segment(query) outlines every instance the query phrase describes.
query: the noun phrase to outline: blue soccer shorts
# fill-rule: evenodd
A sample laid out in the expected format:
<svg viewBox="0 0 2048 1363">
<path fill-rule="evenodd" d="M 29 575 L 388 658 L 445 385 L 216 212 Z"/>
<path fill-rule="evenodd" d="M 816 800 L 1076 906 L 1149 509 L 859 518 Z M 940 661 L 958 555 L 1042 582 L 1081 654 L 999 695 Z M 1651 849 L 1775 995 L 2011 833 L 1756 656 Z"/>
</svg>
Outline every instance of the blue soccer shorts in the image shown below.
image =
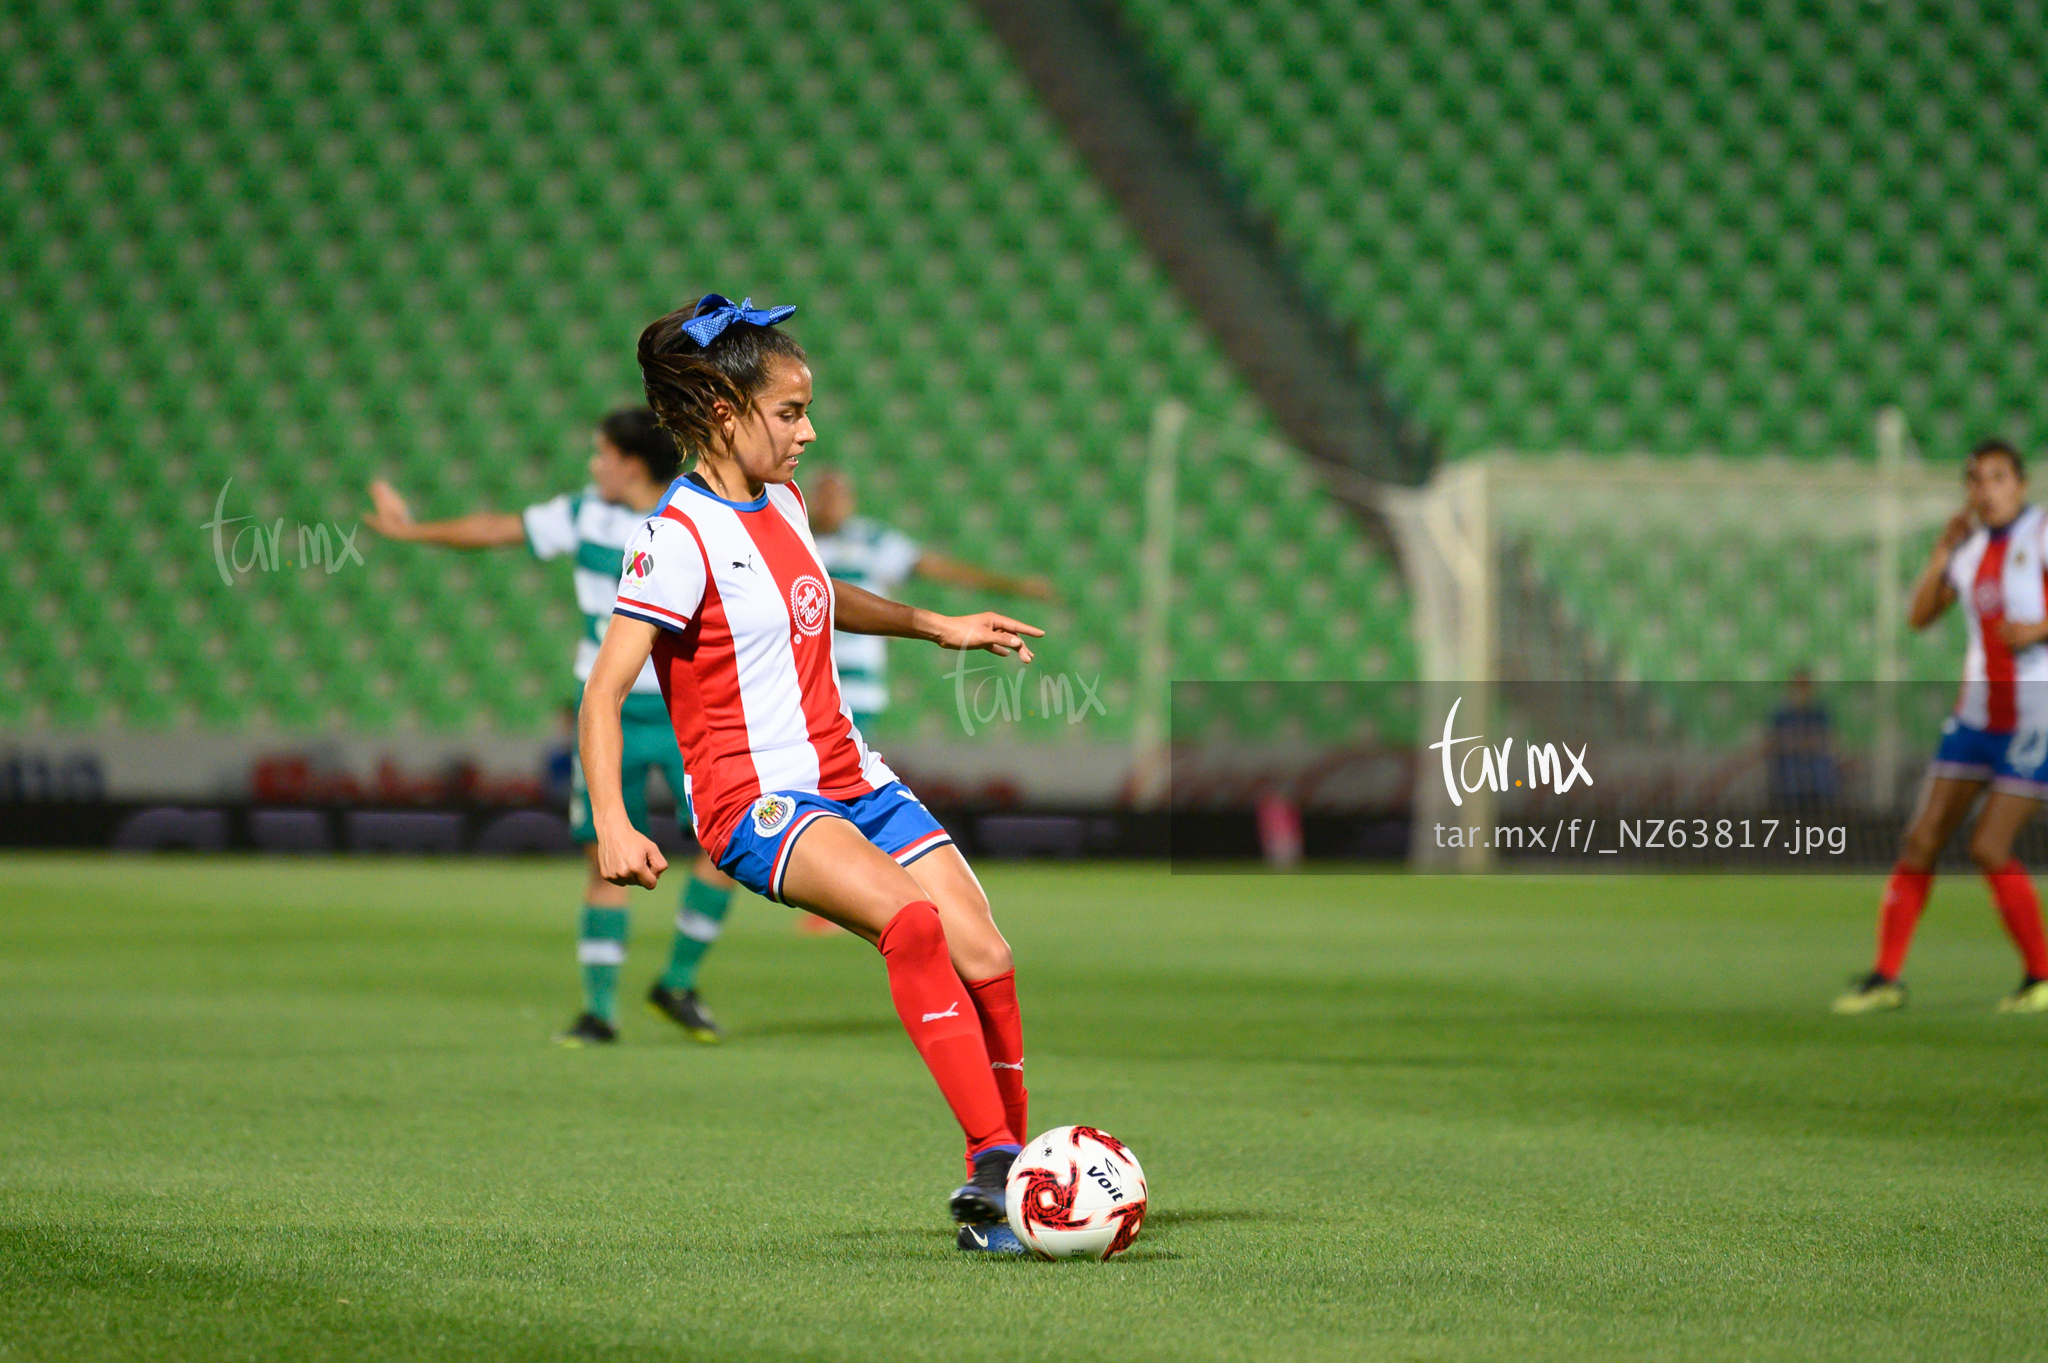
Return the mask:
<svg viewBox="0 0 2048 1363">
<path fill-rule="evenodd" d="M 1932 775 L 1967 781 L 1988 781 L 1994 789 L 2037 799 L 2048 799 L 2048 730 L 2023 730 L 2016 732 L 1997 732 L 1970 726 L 1952 716 L 1944 722 L 1941 739 L 1930 768 Z"/>
<path fill-rule="evenodd" d="M 898 780 L 865 795 L 842 801 L 808 792 L 775 792 L 759 797 L 735 827 L 718 862 L 719 869 L 750 890 L 776 902 L 783 902 L 781 892 L 791 853 L 803 832 L 818 819 L 836 816 L 850 821 L 869 841 L 904 867 L 953 840 L 908 787 Z"/>
</svg>

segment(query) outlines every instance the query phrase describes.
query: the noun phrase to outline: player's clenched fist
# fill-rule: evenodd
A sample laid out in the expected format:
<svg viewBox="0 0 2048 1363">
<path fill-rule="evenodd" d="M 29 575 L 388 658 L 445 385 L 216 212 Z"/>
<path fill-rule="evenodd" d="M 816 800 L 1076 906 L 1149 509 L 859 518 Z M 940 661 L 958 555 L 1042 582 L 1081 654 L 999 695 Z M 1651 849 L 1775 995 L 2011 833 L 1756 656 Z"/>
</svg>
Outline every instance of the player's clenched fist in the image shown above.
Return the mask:
<svg viewBox="0 0 2048 1363">
<path fill-rule="evenodd" d="M 658 845 L 630 827 L 623 831 L 601 836 L 598 849 L 599 871 L 604 880 L 619 885 L 636 884 L 648 889 L 655 889 L 660 874 L 667 869 L 667 863 Z"/>
</svg>

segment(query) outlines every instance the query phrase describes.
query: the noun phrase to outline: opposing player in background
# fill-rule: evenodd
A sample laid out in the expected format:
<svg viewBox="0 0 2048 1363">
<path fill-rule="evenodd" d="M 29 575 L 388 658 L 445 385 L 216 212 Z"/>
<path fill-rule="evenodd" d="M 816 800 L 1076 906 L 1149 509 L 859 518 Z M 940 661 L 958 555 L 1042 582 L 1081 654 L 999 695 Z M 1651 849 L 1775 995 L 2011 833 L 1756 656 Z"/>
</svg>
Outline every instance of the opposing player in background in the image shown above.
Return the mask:
<svg viewBox="0 0 2048 1363">
<path fill-rule="evenodd" d="M 802 348 L 778 327 L 792 313 L 710 295 L 649 325 L 638 347 L 650 405 L 696 463 L 628 545 L 616 606 L 585 689 L 579 731 L 603 875 L 614 883 L 653 886 L 667 865 L 659 849 L 632 826 L 613 778 L 620 748 L 619 707 L 652 658 L 684 755 L 698 840 L 724 871 L 758 894 L 828 917 L 880 949 L 895 1010 L 965 1134 L 968 1180 L 949 1200 L 963 1250 L 1022 1252 L 1005 1225 L 1005 1180 L 1028 1128 L 1021 1028 L 1011 955 L 978 880 L 946 832 L 864 741 L 841 690 L 832 652 L 833 630 L 910 638 L 1030 660 L 1026 639 L 1043 631 L 992 612 L 953 618 L 901 605 L 843 582 L 835 588 L 818 557 L 803 499 L 790 480 L 814 433 L 811 374 Z"/>
<path fill-rule="evenodd" d="M 990 571 L 923 547 L 883 522 L 859 515 L 852 479 L 840 471 L 826 471 L 810 481 L 805 500 L 818 554 L 831 577 L 878 595 L 888 596 L 912 578 L 1046 601 L 1056 600 L 1056 591 L 1043 577 L 1018 577 Z M 833 650 L 843 693 L 857 726 L 867 731 L 869 721 L 888 707 L 887 640 L 881 636 L 834 631 Z"/>
<path fill-rule="evenodd" d="M 2024 464 L 2015 447 L 1995 438 L 1976 445 L 1966 465 L 1967 508 L 1950 519 L 1913 591 L 1909 619 L 1916 629 L 1930 625 L 1960 598 L 1969 632 L 1963 679 L 1954 713 L 1946 720 L 1918 809 L 1908 828 L 1881 907 L 1878 955 L 1870 973 L 1833 1004 L 1836 1012 L 1853 1014 L 1903 1007 L 1908 993 L 1900 976 L 1914 929 L 1931 889 L 1939 855 L 1988 786 L 1968 847 L 2025 966 L 2021 984 L 1998 1005 L 2005 1012 L 2048 1012 L 2048 956 L 2037 895 L 2024 866 L 2011 854 L 2015 836 L 2048 793 L 2048 565 L 2048 515 L 2027 504 Z"/>
<path fill-rule="evenodd" d="M 913 578 L 1049 601 L 1058 598 L 1051 584 L 1041 577 L 1017 577 L 985 570 L 955 558 L 928 550 L 891 526 L 859 514 L 854 484 L 845 473 L 827 470 L 811 481 L 805 500 L 818 555 L 832 579 L 887 597 Z M 872 732 L 872 721 L 889 706 L 888 643 L 883 636 L 834 631 L 833 649 L 843 695 L 861 732 Z M 803 914 L 797 926 L 809 934 L 835 934 L 840 930 L 825 918 Z"/>
<path fill-rule="evenodd" d="M 580 690 L 611 618 L 625 543 L 654 509 L 681 465 L 674 441 L 646 408 L 625 408 L 606 415 L 594 434 L 589 486 L 513 513 L 483 512 L 439 522 L 415 522 L 403 497 L 385 480 L 370 485 L 375 510 L 363 520 L 373 531 L 395 540 L 467 549 L 503 548 L 524 544 L 541 560 L 573 556 L 575 590 L 585 623 L 573 664 Z M 585 994 L 585 1009 L 556 1040 L 568 1045 L 606 1044 L 617 1039 L 617 982 L 625 957 L 629 923 L 627 891 L 600 877 L 584 774 L 579 762 L 572 768 L 571 831 L 585 849 L 589 870 L 580 916 L 577 948 Z M 720 931 L 730 902 L 731 882 L 705 860 L 684 888 L 668 967 L 649 992 L 649 1006 L 699 1041 L 716 1042 L 722 1033 L 695 990 L 698 966 Z M 643 834 L 650 829 L 645 790 L 650 772 L 659 770 L 679 803 L 684 804 L 683 766 L 651 666 L 635 679 L 623 707 L 622 788 L 630 820 Z"/>
</svg>

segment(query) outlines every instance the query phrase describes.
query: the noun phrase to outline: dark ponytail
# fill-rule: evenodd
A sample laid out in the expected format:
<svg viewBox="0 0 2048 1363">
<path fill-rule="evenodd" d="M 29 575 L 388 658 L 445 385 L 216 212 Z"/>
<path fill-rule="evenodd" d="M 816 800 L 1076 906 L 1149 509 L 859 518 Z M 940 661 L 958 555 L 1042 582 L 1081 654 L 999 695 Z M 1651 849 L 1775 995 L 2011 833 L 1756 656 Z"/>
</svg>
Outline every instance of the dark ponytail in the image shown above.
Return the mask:
<svg viewBox="0 0 2048 1363">
<path fill-rule="evenodd" d="M 807 358 L 800 344 L 776 327 L 733 320 L 706 345 L 701 345 L 683 329 L 693 318 L 717 310 L 709 297 L 678 309 L 649 324 L 638 341 L 638 356 L 649 406 L 685 454 L 700 456 L 716 446 L 719 421 L 714 408 L 722 401 L 743 420 L 755 395 L 767 384 L 775 359 L 804 364 Z"/>
</svg>

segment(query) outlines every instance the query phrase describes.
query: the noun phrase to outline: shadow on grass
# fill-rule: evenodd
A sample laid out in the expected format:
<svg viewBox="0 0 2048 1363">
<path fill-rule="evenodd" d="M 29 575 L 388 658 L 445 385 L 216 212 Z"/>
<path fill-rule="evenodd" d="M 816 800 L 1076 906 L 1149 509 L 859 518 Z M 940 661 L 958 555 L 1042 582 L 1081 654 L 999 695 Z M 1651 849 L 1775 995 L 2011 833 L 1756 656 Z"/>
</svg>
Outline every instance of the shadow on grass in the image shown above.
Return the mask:
<svg viewBox="0 0 2048 1363">
<path fill-rule="evenodd" d="M 1186 1257 L 1171 1249 L 1147 1241 L 1155 1235 L 1154 1226 L 1211 1222 L 1285 1221 L 1299 1218 L 1266 1212 L 1198 1209 L 1155 1214 L 1147 1219 L 1140 1241 L 1111 1262 L 1119 1265 L 1176 1262 Z M 857 1256 L 856 1245 L 876 1252 L 871 1257 L 877 1263 L 903 1259 L 907 1250 L 943 1247 L 954 1251 L 954 1231 L 903 1227 L 865 1227 L 829 1232 L 826 1238 L 847 1243 Z M 956 1253 L 944 1256 L 960 1261 L 1039 1265 L 1043 1262 L 1027 1256 Z M 1062 1267 L 1093 1263 L 1084 1259 L 1055 1261 Z"/>
<path fill-rule="evenodd" d="M 1143 1232 L 1148 1235 L 1154 1232 L 1169 1233 L 1177 1227 L 1222 1223 L 1281 1223 L 1303 1220 L 1300 1214 L 1253 1208 L 1164 1208 L 1149 1210 L 1143 1223 Z M 951 1239 L 954 1232 L 951 1226 L 941 1231 L 922 1227 L 884 1227 L 870 1226 L 829 1232 L 829 1238 L 847 1240 L 892 1241 L 920 1241 L 937 1237 Z"/>
</svg>

